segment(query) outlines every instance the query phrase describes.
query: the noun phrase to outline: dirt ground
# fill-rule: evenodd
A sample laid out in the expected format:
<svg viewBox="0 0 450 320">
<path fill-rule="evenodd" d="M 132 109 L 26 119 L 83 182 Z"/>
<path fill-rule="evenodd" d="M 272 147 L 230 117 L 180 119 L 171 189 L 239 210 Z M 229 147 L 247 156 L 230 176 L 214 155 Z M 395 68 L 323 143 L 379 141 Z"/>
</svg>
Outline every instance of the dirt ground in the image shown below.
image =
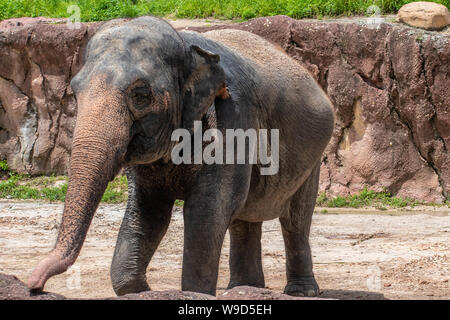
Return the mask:
<svg viewBox="0 0 450 320">
<path fill-rule="evenodd" d="M 371 209 L 360 210 L 344 209 L 327 209 L 329 213 L 318 213 L 323 209 L 317 208 L 313 221 L 311 240 L 315 274 L 324 298 L 353 299 L 450 299 L 450 209 L 446 207 L 436 208 L 420 208 L 413 211 L 379 211 Z M 20 280 L 25 281 L 34 266 L 52 247 L 56 239 L 58 225 L 62 214 L 63 204 L 53 203 L 0 200 L 0 272 L 17 276 Z M 82 251 L 75 265 L 66 273 L 49 279 L 46 290 L 73 298 L 98 298 L 114 296 L 109 276 L 109 270 L 118 231 L 126 204 L 113 205 L 100 205 L 92 224 Z M 149 266 L 147 274 L 151 288 L 155 290 L 180 289 L 183 242 L 183 220 L 181 208 L 174 208 L 171 224 L 168 231 Z M 285 284 L 285 264 L 284 245 L 278 220 L 263 223 L 263 263 L 267 288 L 281 292 Z M 222 251 L 218 287 L 218 293 L 224 292 L 229 279 L 228 257 L 229 249 L 228 233 Z"/>
</svg>

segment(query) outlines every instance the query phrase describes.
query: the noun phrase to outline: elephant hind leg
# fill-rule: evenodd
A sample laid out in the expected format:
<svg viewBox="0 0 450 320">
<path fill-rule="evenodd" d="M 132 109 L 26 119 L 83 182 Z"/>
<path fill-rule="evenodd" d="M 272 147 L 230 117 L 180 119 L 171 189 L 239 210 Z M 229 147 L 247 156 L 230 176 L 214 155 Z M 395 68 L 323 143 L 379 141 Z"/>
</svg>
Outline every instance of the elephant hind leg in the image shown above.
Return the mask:
<svg viewBox="0 0 450 320">
<path fill-rule="evenodd" d="M 130 293 L 136 293 L 150 290 L 149 286 L 146 279 L 146 269 L 153 255 L 166 232 L 170 221 L 173 202 L 162 197 L 160 193 L 144 188 L 132 173 L 127 172 L 129 187 L 129 198 L 126 211 L 120 228 L 110 272 L 113 288 L 118 296 Z"/>
<path fill-rule="evenodd" d="M 317 296 L 319 293 L 319 288 L 313 273 L 311 251 L 309 243 L 309 236 L 311 223 L 318 191 L 318 187 L 320 167 L 320 161 L 313 170 L 308 178 L 300 188 L 293 196 L 289 209 L 280 219 L 285 246 L 286 254 L 286 266 L 287 284 L 285 288 L 285 293 L 296 296 Z"/>
<path fill-rule="evenodd" d="M 265 284 L 261 258 L 261 244 L 262 222 L 253 223 L 240 220 L 234 220 L 229 228 L 230 236 L 230 283 L 229 281 L 228 289 L 238 286 L 245 285 L 264 288 Z"/>
</svg>

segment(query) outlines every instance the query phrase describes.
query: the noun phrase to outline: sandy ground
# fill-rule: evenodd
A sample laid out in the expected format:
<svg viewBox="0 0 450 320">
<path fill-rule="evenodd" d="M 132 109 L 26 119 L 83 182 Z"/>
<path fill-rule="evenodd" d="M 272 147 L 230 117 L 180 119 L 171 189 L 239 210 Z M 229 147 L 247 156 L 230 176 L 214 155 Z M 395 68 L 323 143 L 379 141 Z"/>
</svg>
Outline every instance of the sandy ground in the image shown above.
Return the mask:
<svg viewBox="0 0 450 320">
<path fill-rule="evenodd" d="M 311 238 L 315 274 L 322 292 L 321 297 L 347 299 L 450 299 L 450 209 L 445 208 L 410 211 L 380 211 L 372 210 L 328 209 L 329 213 L 320 213 L 320 207 L 314 216 Z M 15 275 L 24 282 L 34 266 L 52 247 L 56 239 L 57 231 L 63 208 L 63 204 L 0 200 L 0 272 Z M 118 231 L 125 207 L 124 203 L 118 205 L 100 205 L 81 253 L 75 265 L 69 272 L 50 279 L 45 290 L 76 298 L 94 298 L 114 296 L 109 276 L 109 270 Z M 175 208 L 169 229 L 148 268 L 147 276 L 153 290 L 180 289 L 183 242 L 183 220 L 181 208 Z M 263 262 L 267 288 L 282 292 L 285 284 L 285 262 L 284 247 L 278 220 L 263 223 Z M 229 279 L 228 257 L 229 239 L 227 235 L 222 252 L 218 285 L 218 292 L 224 291 Z"/>
</svg>

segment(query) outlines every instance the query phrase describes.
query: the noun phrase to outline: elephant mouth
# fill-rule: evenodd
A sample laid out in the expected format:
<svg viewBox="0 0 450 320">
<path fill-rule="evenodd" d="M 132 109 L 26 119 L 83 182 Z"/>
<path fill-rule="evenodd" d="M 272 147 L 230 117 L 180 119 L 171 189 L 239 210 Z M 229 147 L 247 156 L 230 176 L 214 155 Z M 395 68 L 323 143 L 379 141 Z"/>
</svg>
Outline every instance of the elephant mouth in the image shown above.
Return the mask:
<svg viewBox="0 0 450 320">
<path fill-rule="evenodd" d="M 125 159 L 124 165 L 128 166 L 133 165 L 149 164 L 158 160 L 170 153 L 170 146 L 167 145 L 166 141 L 170 141 L 170 129 L 165 129 L 162 125 L 152 126 L 146 126 L 144 121 L 135 121 L 131 127 L 131 132 L 130 134 L 131 138 L 128 144 L 124 159 Z"/>
</svg>

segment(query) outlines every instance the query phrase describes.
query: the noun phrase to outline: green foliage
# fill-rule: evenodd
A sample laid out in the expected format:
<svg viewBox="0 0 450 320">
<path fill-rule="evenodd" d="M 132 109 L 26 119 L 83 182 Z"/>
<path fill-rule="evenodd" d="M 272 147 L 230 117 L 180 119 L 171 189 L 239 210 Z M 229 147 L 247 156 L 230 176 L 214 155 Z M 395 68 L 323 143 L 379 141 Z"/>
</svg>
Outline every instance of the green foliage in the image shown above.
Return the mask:
<svg viewBox="0 0 450 320">
<path fill-rule="evenodd" d="M 8 178 L 0 181 L 0 198 L 15 199 L 26 199 L 52 201 L 64 201 L 67 192 L 68 178 L 64 176 L 47 176 L 31 177 L 27 175 L 23 175 L 12 172 L 8 172 L 9 174 Z M 102 202 L 111 203 L 119 203 L 127 201 L 127 192 L 128 186 L 126 176 L 119 176 L 110 182 L 102 198 Z"/>
<path fill-rule="evenodd" d="M 19 199 L 50 200 L 48 201 L 64 201 L 67 188 L 67 178 L 63 177 L 57 177 L 53 176 L 49 177 L 44 177 L 32 178 L 26 175 L 17 174 L 13 172 L 9 172 L 9 176 L 6 180 L 0 181 L 0 198 Z M 53 183 L 59 181 L 63 182 L 58 186 L 53 186 Z"/>
<path fill-rule="evenodd" d="M 40 190 L 40 196 L 46 200 L 51 201 L 64 201 L 67 191 L 67 183 L 65 183 L 59 187 L 46 187 Z"/>
<path fill-rule="evenodd" d="M 126 202 L 128 197 L 127 195 L 128 185 L 126 176 L 117 176 L 114 180 L 109 183 L 104 193 L 101 201 L 103 202 L 110 203 L 117 203 Z"/>
<path fill-rule="evenodd" d="M 316 205 L 319 206 L 325 206 L 326 203 L 328 199 L 327 196 L 325 192 L 320 192 L 316 200 Z"/>
<path fill-rule="evenodd" d="M 422 202 L 412 199 L 406 199 L 397 197 L 393 197 L 391 193 L 387 192 L 377 192 L 364 188 L 362 191 L 355 195 L 343 196 L 339 196 L 328 198 L 325 193 L 321 193 L 318 198 L 316 204 L 319 206 L 339 208 L 344 207 L 359 208 L 369 206 L 373 206 L 380 210 L 386 210 L 386 207 L 401 208 L 408 206 L 413 207 L 421 204 L 426 205 L 427 203 Z"/>
<path fill-rule="evenodd" d="M 9 170 L 9 168 L 6 160 L 1 160 L 0 163 L 0 171 L 4 172 L 8 172 Z"/>
<path fill-rule="evenodd" d="M 32 177 L 15 173 L 11 173 L 9 177 L 4 180 L 0 180 L 0 198 L 15 199 L 19 199 L 24 200 L 26 199 L 52 201 L 65 201 L 68 183 L 68 177 L 62 176 L 44 176 Z M 127 201 L 128 197 L 128 184 L 126 176 L 118 176 L 109 183 L 102 197 L 101 201 L 107 203 L 122 203 Z M 175 200 L 175 206 L 182 207 L 184 203 L 182 200 Z"/>
<path fill-rule="evenodd" d="M 9 18 L 27 16 L 34 17 L 38 16 L 57 17 L 68 17 L 72 14 L 67 12 L 67 6 L 74 4 L 81 8 L 81 21 L 97 21 L 125 17 L 134 17 L 143 15 L 170 16 L 182 18 L 205 18 L 210 17 L 230 19 L 248 19 L 260 16 L 286 15 L 296 18 L 319 18 L 328 16 L 349 15 L 355 14 L 362 15 L 366 14 L 368 6 L 377 5 L 383 13 L 395 13 L 401 6 L 415 0 L 279 0 L 255 0 L 251 1 L 245 0 L 0 0 L 0 20 Z M 445 5 L 450 8 L 450 0 L 432 0 Z"/>
</svg>

